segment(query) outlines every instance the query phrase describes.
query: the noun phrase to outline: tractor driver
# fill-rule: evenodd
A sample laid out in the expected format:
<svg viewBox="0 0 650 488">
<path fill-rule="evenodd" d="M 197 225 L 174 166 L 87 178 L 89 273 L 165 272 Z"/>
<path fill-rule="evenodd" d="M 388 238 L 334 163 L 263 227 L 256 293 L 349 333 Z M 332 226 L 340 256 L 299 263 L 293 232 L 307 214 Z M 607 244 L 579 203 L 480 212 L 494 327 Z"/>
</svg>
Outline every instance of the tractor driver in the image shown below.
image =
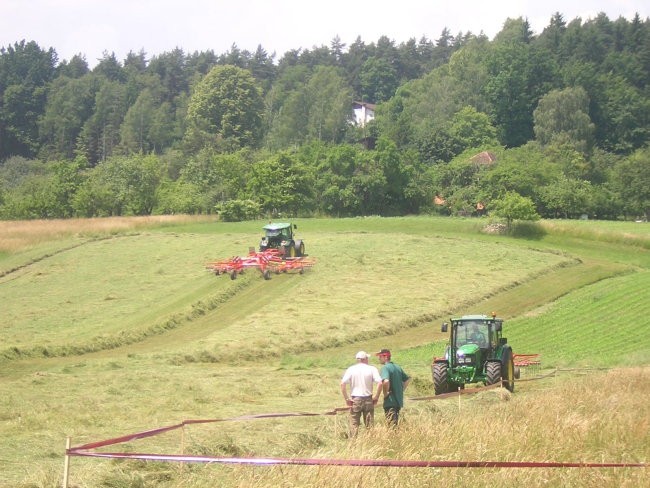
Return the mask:
<svg viewBox="0 0 650 488">
<path fill-rule="evenodd" d="M 479 330 L 478 325 L 474 324 L 471 332 L 469 338 L 470 341 L 479 345 L 479 347 L 485 347 L 487 346 L 487 342 L 484 334 Z"/>
</svg>

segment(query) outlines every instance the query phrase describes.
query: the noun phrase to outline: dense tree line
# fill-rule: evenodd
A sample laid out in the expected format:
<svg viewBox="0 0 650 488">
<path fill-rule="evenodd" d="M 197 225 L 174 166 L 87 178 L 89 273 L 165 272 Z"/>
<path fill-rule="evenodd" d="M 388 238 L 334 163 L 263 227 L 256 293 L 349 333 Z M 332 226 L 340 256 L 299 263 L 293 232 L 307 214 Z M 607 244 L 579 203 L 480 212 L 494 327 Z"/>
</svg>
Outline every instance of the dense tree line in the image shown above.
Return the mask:
<svg viewBox="0 0 650 488">
<path fill-rule="evenodd" d="M 650 20 L 639 18 L 610 20 L 604 13 L 586 22 L 576 18 L 569 23 L 557 12 L 542 33 L 534 35 L 525 19 L 508 19 L 493 40 L 467 32 L 453 35 L 446 28 L 435 42 L 424 37 L 397 44 L 385 36 L 368 45 L 359 38 L 348 47 L 337 37 L 327 46 L 288 51 L 278 61 L 261 46 L 253 53 L 234 46 L 220 56 L 211 51 L 186 53 L 180 48 L 148 58 L 145 52 L 130 52 L 122 62 L 107 51 L 92 70 L 81 53 L 60 63 L 54 48 L 43 49 L 34 42 L 21 41 L 0 50 L 0 219 L 219 212 L 227 218 L 247 218 L 259 215 L 395 215 L 424 212 L 475 214 L 506 208 L 529 208 L 543 217 L 575 217 L 585 214 L 602 218 L 649 215 L 650 59 Z M 376 104 L 376 119 L 363 127 L 352 123 L 352 101 Z"/>
</svg>

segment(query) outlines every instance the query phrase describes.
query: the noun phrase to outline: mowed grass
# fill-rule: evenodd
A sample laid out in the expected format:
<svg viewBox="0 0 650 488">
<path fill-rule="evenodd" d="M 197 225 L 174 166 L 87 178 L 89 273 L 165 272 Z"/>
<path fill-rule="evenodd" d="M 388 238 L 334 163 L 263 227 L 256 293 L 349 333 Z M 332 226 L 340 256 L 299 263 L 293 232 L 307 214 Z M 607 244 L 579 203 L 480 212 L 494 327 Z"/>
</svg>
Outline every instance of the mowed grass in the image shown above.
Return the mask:
<svg viewBox="0 0 650 488">
<path fill-rule="evenodd" d="M 475 242 L 469 239 L 397 234 L 320 233 L 308 251 L 319 263 L 303 276 L 277 276 L 278 284 L 255 281 L 255 294 L 266 298 L 253 309 L 241 314 L 246 305 L 240 295 L 228 304 L 211 309 L 204 304 L 237 285 L 225 276 L 217 278 L 206 271 L 205 262 L 247 252 L 248 245 L 244 234 L 172 234 L 166 233 L 123 235 L 86 243 L 31 264 L 0 278 L 4 303 L 0 336 L 5 357 L 67 355 L 119 346 L 179 326 L 195 306 L 205 315 L 194 318 L 193 329 L 203 329 L 202 345 L 216 358 L 254 357 L 313 349 L 318 350 L 361 340 L 366 337 L 389 334 L 409 325 L 418 325 L 433 315 L 445 314 L 459 303 L 475 302 L 502 289 L 558 267 L 574 264 L 569 257 L 493 242 Z M 177 337 L 182 340 L 185 330 L 178 330 Z M 170 347 L 168 337 L 164 342 L 167 351 Z M 191 342 L 189 352 L 197 347 Z"/>
<path fill-rule="evenodd" d="M 14 310 L 18 321 L 34 307 L 55 312 L 61 330 L 46 320 L 29 330 L 29 321 L 3 323 L 4 360 L 0 360 L 0 433 L 6 446 L 0 459 L 0 486 L 60 486 L 65 436 L 72 436 L 73 445 L 176 423 L 187 418 L 227 418 L 245 414 L 298 411 L 324 413 L 342 404 L 337 382 L 358 349 L 393 348 L 397 361 L 414 377 L 408 398 L 432 394 L 429 363 L 445 347 L 439 324 L 451 314 L 502 312 L 507 317 L 506 334 L 516 352 L 542 352 L 544 367 L 648 365 L 647 340 L 630 341 L 634 327 L 647 330 L 647 318 L 648 252 L 632 243 L 551 234 L 533 241 L 480 234 L 480 221 L 430 218 L 380 219 L 301 220 L 298 229 L 317 265 L 303 275 L 274 275 L 270 281 L 251 271 L 233 281 L 226 276 L 215 277 L 203 268 L 205 261 L 244 252 L 258 242 L 263 221 L 232 224 L 193 221 L 127 231 L 58 236 L 0 259 L 0 269 L 10 270 L 0 278 L 0 298 L 5 304 L 31 293 L 33 301 Z M 625 368 L 608 372 L 568 373 L 544 380 L 518 383 L 516 393 L 490 392 L 456 401 L 407 401 L 404 426 L 394 433 L 381 425 L 352 442 L 346 438 L 347 420 L 344 414 L 207 424 L 120 446 L 132 451 L 238 456 L 325 457 L 331 458 L 621 462 L 648 461 L 649 447 L 648 367 Z M 71 487 L 226 486 L 429 486 L 434 483 L 486 486 L 516 482 L 531 486 L 640 486 L 646 478 L 646 469 L 480 470 L 313 467 L 250 467 L 161 464 L 72 458 Z M 98 327 L 93 309 L 102 306 L 103 325 Z M 99 300 L 122 288 L 119 299 Z M 80 355 L 79 349 L 94 345 L 96 352 Z M 45 357 L 43 351 L 65 353 L 64 357 Z M 100 263 L 105 260 L 100 273 L 87 269 Z M 10 353 L 18 345 L 28 356 Z M 76 325 L 65 318 L 80 313 Z M 584 325 L 602 319 L 595 330 Z M 10 333 L 19 343 L 6 344 Z M 45 292 L 52 287 L 56 301 Z"/>
<path fill-rule="evenodd" d="M 69 353 L 65 348 L 88 350 L 101 347 L 101 343 L 120 344 L 120 335 L 125 337 L 163 323 L 172 316 L 189 308 L 193 302 L 208 294 L 208 288 L 225 289 L 230 283 L 216 283 L 209 281 L 204 265 L 212 252 L 225 252 L 230 247 L 232 252 L 234 247 L 232 243 L 206 236 L 181 236 L 166 234 L 136 234 L 91 241 L 26 266 L 0 278 L 4 303 L 0 336 L 3 345 L 18 353 L 29 354 L 40 346 L 43 354 L 54 356 Z"/>
<path fill-rule="evenodd" d="M 494 243 L 476 242 L 469 240 L 375 233 L 371 237 L 357 233 L 332 234 L 320 233 L 317 241 L 308 249 L 317 261 L 317 265 L 302 276 L 279 275 L 272 278 L 277 281 L 259 289 L 260 293 L 270 292 L 254 311 L 243 315 L 238 312 L 240 306 L 246 306 L 235 299 L 231 305 L 211 311 L 196 321 L 207 331 L 216 323 L 227 323 L 228 327 L 220 327 L 203 337 L 200 351 L 220 362 L 321 350 L 360 343 L 376 337 L 383 337 L 430 322 L 433 317 L 445 314 L 459 303 L 476 302 L 518 281 L 523 281 L 559 266 L 570 265 L 572 261 L 562 256 Z M 189 354 L 196 348 L 194 344 L 186 348 Z"/>
</svg>

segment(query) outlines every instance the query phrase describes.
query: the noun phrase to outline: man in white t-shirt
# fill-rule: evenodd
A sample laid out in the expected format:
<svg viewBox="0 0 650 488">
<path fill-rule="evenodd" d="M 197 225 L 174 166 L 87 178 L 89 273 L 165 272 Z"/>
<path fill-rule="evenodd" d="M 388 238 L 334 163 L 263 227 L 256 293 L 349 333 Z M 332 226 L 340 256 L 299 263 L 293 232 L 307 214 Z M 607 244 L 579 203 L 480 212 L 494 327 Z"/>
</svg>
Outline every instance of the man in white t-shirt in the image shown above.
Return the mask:
<svg viewBox="0 0 650 488">
<path fill-rule="evenodd" d="M 377 368 L 368 364 L 369 355 L 364 351 L 360 351 L 355 355 L 357 363 L 347 368 L 341 380 L 340 388 L 347 405 L 350 407 L 350 437 L 355 437 L 358 433 L 361 416 L 363 416 L 364 424 L 367 428 L 372 426 L 374 422 L 374 407 L 377 403 L 382 389 L 382 380 Z M 377 385 L 377 391 L 373 397 L 373 383 Z M 350 384 L 350 393 L 348 396 L 347 385 Z"/>
</svg>

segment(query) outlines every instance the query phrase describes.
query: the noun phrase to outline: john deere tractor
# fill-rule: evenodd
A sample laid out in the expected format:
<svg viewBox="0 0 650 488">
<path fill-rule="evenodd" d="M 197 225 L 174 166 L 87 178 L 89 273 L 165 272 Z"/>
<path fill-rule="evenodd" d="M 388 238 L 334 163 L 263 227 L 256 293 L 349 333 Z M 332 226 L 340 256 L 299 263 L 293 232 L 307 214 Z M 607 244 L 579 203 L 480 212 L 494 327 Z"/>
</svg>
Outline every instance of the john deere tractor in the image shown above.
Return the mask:
<svg viewBox="0 0 650 488">
<path fill-rule="evenodd" d="M 502 334 L 503 320 L 493 315 L 469 315 L 451 319 L 449 324 L 443 322 L 441 332 L 450 332 L 450 338 L 444 358 L 434 358 L 432 365 L 432 375 L 436 395 L 455 391 L 459 388 L 463 389 L 466 384 L 477 383 L 488 385 L 500 383 L 510 391 L 514 392 L 514 380 L 519 377 L 519 371 L 514 365 L 512 349 Z"/>
<path fill-rule="evenodd" d="M 266 234 L 262 238 L 258 249 L 263 252 L 269 249 L 278 249 L 282 255 L 286 257 L 300 257 L 305 255 L 305 246 L 302 240 L 295 238 L 294 231 L 298 227 L 289 223 L 270 223 L 262 227 Z"/>
</svg>

